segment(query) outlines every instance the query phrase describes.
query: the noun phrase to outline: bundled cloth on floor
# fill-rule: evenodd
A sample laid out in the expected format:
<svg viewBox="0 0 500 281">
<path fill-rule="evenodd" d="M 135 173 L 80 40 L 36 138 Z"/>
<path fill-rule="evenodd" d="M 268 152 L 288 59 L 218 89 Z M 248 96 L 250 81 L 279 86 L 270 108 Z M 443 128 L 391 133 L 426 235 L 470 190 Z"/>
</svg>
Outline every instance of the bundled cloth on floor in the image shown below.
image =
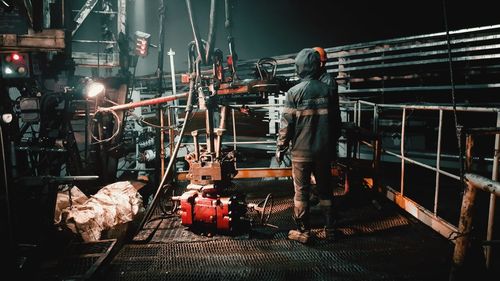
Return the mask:
<svg viewBox="0 0 500 281">
<path fill-rule="evenodd" d="M 54 223 L 70 229 L 73 233 L 81 235 L 82 239 L 86 242 L 100 240 L 102 230 L 108 230 L 116 225 L 132 221 L 135 216 L 143 209 L 143 200 L 137 189 L 130 181 L 123 181 L 111 184 L 102 188 L 94 195 L 89 198 L 75 186 L 59 192 L 57 198 Z M 70 191 L 71 193 L 71 205 L 70 202 Z"/>
</svg>

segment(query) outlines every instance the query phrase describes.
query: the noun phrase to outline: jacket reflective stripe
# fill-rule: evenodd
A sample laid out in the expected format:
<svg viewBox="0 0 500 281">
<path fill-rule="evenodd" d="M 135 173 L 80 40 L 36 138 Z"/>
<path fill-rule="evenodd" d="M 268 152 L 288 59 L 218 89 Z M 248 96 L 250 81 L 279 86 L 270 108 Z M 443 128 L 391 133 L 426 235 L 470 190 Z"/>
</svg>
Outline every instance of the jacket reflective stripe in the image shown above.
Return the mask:
<svg viewBox="0 0 500 281">
<path fill-rule="evenodd" d="M 302 100 L 300 105 L 297 106 L 297 109 L 301 109 L 320 108 L 327 108 L 329 104 L 329 98 L 327 97 L 317 97 L 319 98 L 306 99 Z"/>
<path fill-rule="evenodd" d="M 328 109 L 324 108 L 320 109 L 311 109 L 301 110 L 297 110 L 295 114 L 298 117 L 303 116 L 320 115 L 328 115 L 329 111 Z"/>
<path fill-rule="evenodd" d="M 288 114 L 295 114 L 296 110 L 295 108 L 284 107 L 283 110 L 283 112 L 281 113 Z"/>
</svg>

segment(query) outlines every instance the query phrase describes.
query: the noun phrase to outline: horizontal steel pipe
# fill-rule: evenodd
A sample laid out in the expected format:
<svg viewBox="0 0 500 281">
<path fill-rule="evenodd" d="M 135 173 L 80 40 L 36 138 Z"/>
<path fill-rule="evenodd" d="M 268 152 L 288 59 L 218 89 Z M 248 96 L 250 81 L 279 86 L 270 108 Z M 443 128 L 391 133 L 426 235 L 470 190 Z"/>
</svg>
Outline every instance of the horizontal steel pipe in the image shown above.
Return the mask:
<svg viewBox="0 0 500 281">
<path fill-rule="evenodd" d="M 172 101 L 177 100 L 183 98 L 187 98 L 188 94 L 189 93 L 183 93 L 181 94 L 173 95 L 162 97 L 150 99 L 146 100 L 119 105 L 108 107 L 99 107 L 99 110 L 104 111 L 112 111 L 125 110 L 143 106 L 155 105 Z"/>
<path fill-rule="evenodd" d="M 467 181 L 473 186 L 482 190 L 497 195 L 495 196 L 500 196 L 500 182 L 495 181 L 490 179 L 476 174 L 470 173 L 466 173 L 464 176 Z"/>
</svg>

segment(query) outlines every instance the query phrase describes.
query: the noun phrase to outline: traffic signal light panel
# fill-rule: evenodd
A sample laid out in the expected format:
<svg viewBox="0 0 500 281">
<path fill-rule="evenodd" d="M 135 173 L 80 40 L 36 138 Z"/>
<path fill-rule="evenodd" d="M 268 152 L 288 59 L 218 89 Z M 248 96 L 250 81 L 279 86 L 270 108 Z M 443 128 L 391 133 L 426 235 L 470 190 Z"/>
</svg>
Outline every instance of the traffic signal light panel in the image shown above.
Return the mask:
<svg viewBox="0 0 500 281">
<path fill-rule="evenodd" d="M 29 62 L 29 55 L 26 53 L 20 53 L 14 52 L 12 53 L 1 53 L 1 77 L 5 79 L 14 78 L 26 78 L 30 77 Z"/>
<path fill-rule="evenodd" d="M 136 55 L 141 56 L 139 57 L 144 57 L 148 55 L 149 42 L 150 38 L 151 35 L 140 31 L 136 31 L 135 33 L 136 41 L 135 51 Z"/>
</svg>

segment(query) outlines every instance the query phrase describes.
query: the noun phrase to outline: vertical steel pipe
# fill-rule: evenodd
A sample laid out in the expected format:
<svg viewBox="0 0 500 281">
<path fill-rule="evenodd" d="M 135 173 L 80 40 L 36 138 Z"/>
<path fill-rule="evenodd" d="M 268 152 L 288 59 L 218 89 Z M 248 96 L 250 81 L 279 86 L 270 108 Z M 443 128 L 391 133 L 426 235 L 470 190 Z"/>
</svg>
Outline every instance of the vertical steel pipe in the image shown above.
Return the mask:
<svg viewBox="0 0 500 281">
<path fill-rule="evenodd" d="M 195 160 L 198 161 L 199 161 L 200 151 L 198 139 L 198 130 L 195 130 L 191 132 L 191 134 L 193 138 L 194 148 L 195 156 Z"/>
<path fill-rule="evenodd" d="M 486 240 L 488 241 L 492 240 L 493 236 L 494 220 L 495 216 L 496 202 L 496 196 L 493 194 L 490 195 L 489 209 L 488 220 L 487 233 Z M 500 135 L 496 133 L 495 138 L 495 142 L 493 162 L 492 169 L 492 181 L 498 181 L 498 167 L 500 155 Z M 491 263 L 491 246 L 487 245 L 485 251 L 486 266 L 489 270 Z M 500 128 L 500 113 L 497 113 L 497 122 L 496 126 Z"/>
<path fill-rule="evenodd" d="M 235 115 L 235 111 L 236 110 L 232 109 L 232 119 L 233 137 L 233 148 L 235 152 L 237 149 L 237 139 L 236 132 Z M 234 161 L 234 167 L 237 168 L 237 161 Z"/>
<path fill-rule="evenodd" d="M 463 197 L 460 216 L 458 229 L 458 233 L 456 237 L 455 245 L 452 262 L 452 267 L 450 275 L 450 280 L 455 280 L 459 271 L 463 267 L 466 254 L 469 243 L 469 235 L 472 228 L 472 218 L 475 199 L 477 191 L 471 182 L 467 181 Z"/>
<path fill-rule="evenodd" d="M 172 155 L 173 151 L 173 146 L 175 137 L 174 130 L 174 122 L 175 122 L 173 117 L 175 108 L 174 110 L 172 107 L 168 107 L 167 116 L 168 127 L 169 137 L 169 155 Z"/>
<path fill-rule="evenodd" d="M 358 105 L 357 112 L 358 116 L 357 117 L 357 123 L 360 128 L 361 126 L 361 102 L 360 104 L 358 100 Z"/>
<path fill-rule="evenodd" d="M 170 48 L 167 54 L 169 56 L 170 60 L 171 75 L 172 91 L 172 96 L 174 96 L 177 94 L 176 89 L 176 79 L 174 58 L 175 52 Z M 176 100 L 174 100 L 174 105 L 177 106 L 178 106 L 178 101 Z M 177 107 L 175 110 L 175 117 L 177 117 Z M 176 118 L 172 121 L 176 122 Z"/>
<path fill-rule="evenodd" d="M 215 152 L 215 148 L 214 141 L 215 141 L 214 136 L 214 124 L 213 120 L 214 112 L 213 105 L 212 104 L 208 105 L 205 111 L 206 136 L 207 148 L 208 152 L 211 153 Z"/>
<path fill-rule="evenodd" d="M 373 167 L 372 167 L 374 171 L 373 182 L 373 190 L 381 192 L 380 187 L 381 187 L 380 182 L 380 165 L 382 149 L 381 146 L 381 139 L 377 136 L 374 142 L 374 150 Z"/>
<path fill-rule="evenodd" d="M 435 186 L 434 203 L 434 207 L 433 211 L 435 216 L 437 216 L 437 211 L 439 200 L 439 193 L 440 169 L 441 147 L 442 132 L 443 118 L 443 110 L 439 110 L 439 115 L 438 136 L 437 144 L 436 157 L 436 165 Z"/>
<path fill-rule="evenodd" d="M 467 134 L 466 137 L 466 151 L 465 170 L 467 172 L 471 172 L 472 168 L 472 165 L 473 155 L 472 155 L 474 143 L 474 139 L 472 134 Z"/>
<path fill-rule="evenodd" d="M 353 106 L 353 120 L 354 124 L 358 124 L 357 119 L 357 114 L 358 102 L 355 102 Z"/>
<path fill-rule="evenodd" d="M 457 272 L 463 266 L 468 246 L 469 246 L 469 236 L 472 226 L 473 210 L 477 191 L 471 181 L 465 180 L 466 184 L 463 197 L 460 215 L 458 231 L 456 239 L 452 263 L 452 272 Z M 470 172 L 472 165 L 472 155 L 474 143 L 473 135 L 467 133 L 466 138 L 466 155 L 465 168 L 466 172 Z"/>
<path fill-rule="evenodd" d="M 164 111 L 162 107 L 158 105 L 159 112 L 158 117 L 159 115 L 160 126 L 159 130 L 160 136 L 160 141 L 159 146 L 160 150 L 156 152 L 156 157 L 160 158 L 159 159 L 160 167 L 160 178 L 162 178 L 164 174 L 165 170 L 165 156 L 164 135 Z"/>
<path fill-rule="evenodd" d="M 215 145 L 216 149 L 216 157 L 219 158 L 221 154 L 222 142 L 222 137 L 225 130 L 226 124 L 227 107 L 225 106 L 221 106 L 220 111 L 220 117 L 219 126 L 217 130 L 216 131 L 216 141 Z"/>
<path fill-rule="evenodd" d="M 164 56 L 165 34 L 165 28 L 166 0 L 159 0 L 159 7 L 158 11 L 159 15 L 159 41 L 158 48 L 157 69 L 156 73 L 157 77 L 157 84 L 158 92 L 157 97 L 161 97 L 163 93 L 163 76 Z M 156 173 L 155 174 L 155 184 L 158 184 L 163 177 L 165 170 L 164 151 L 164 147 L 163 122 L 164 124 L 163 116 L 164 112 L 161 105 L 157 105 L 157 111 L 156 116 L 160 124 L 160 128 L 156 128 L 155 132 L 156 134 L 156 139 L 155 148 L 156 150 L 155 167 L 161 171 Z"/>
<path fill-rule="evenodd" d="M 401 169 L 400 186 L 400 190 L 401 196 L 404 196 L 404 186 L 405 166 L 405 154 L 404 150 L 405 136 L 406 115 L 406 108 L 403 108 L 403 111 L 401 125 L 401 139 L 400 144 L 401 162 Z"/>
</svg>

